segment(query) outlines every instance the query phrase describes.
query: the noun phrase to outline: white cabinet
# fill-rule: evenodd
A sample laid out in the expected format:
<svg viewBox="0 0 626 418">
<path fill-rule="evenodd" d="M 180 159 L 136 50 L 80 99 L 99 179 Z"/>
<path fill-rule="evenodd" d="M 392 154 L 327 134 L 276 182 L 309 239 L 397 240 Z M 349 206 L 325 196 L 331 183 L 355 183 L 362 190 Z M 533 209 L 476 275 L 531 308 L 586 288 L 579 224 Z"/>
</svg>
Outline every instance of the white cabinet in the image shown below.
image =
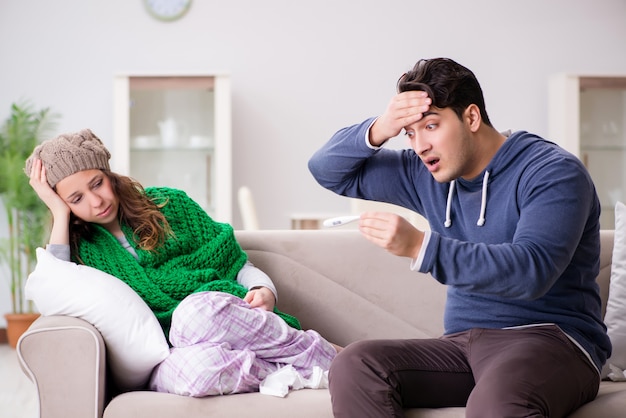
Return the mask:
<svg viewBox="0 0 626 418">
<path fill-rule="evenodd" d="M 116 172 L 133 177 L 144 186 L 164 186 L 182 189 L 197 202 L 217 221 L 232 223 L 232 193 L 231 104 L 230 81 L 228 75 L 138 75 L 126 74 L 116 76 L 114 82 L 114 150 L 112 158 L 112 169 Z"/>
<path fill-rule="evenodd" d="M 614 207 L 617 201 L 626 202 L 626 76 L 591 76 L 560 74 L 550 79 L 549 104 L 549 139 L 557 143 L 580 158 L 588 169 L 594 181 L 602 206 L 601 229 L 613 229 L 615 225 Z"/>
</svg>

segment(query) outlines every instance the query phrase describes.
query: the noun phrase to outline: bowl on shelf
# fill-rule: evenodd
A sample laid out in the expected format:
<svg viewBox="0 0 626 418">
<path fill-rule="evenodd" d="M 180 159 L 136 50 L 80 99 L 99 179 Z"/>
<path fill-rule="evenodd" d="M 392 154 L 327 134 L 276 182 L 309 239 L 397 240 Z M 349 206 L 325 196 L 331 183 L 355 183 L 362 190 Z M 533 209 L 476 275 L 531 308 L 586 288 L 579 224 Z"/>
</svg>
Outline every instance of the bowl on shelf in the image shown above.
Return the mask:
<svg viewBox="0 0 626 418">
<path fill-rule="evenodd" d="M 140 149 L 151 148 L 159 146 L 159 137 L 155 135 L 139 135 L 131 139 L 131 147 L 136 149 Z"/>
<path fill-rule="evenodd" d="M 192 148 L 207 148 L 211 146 L 212 145 L 212 141 L 210 137 L 209 136 L 201 135 L 194 135 L 190 137 L 189 142 L 189 147 Z"/>
</svg>

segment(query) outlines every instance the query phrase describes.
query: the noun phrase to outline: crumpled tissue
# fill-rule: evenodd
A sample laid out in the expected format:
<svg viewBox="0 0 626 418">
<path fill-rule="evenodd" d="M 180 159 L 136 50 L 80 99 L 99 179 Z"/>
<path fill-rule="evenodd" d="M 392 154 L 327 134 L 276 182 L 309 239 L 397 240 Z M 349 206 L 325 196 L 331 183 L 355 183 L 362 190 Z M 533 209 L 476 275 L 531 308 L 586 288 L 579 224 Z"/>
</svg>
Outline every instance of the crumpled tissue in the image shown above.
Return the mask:
<svg viewBox="0 0 626 418">
<path fill-rule="evenodd" d="M 305 388 L 316 389 L 328 388 L 328 372 L 318 366 L 314 366 L 310 377 L 306 379 L 291 365 L 287 365 L 270 374 L 260 383 L 259 389 L 261 394 L 270 395 L 280 397 L 284 397 L 288 394 L 289 389 L 298 390 Z"/>
<path fill-rule="evenodd" d="M 626 381 L 626 372 L 617 367 L 612 364 L 608 364 L 611 371 L 608 375 L 608 378 L 613 381 Z"/>
</svg>

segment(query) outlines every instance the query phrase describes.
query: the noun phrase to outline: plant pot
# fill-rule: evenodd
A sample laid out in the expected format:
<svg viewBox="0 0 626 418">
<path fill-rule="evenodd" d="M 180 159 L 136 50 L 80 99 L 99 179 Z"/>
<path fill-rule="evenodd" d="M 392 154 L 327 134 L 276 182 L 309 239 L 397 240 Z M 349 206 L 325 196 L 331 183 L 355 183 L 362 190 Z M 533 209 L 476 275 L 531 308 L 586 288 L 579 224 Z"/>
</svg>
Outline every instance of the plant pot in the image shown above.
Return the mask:
<svg viewBox="0 0 626 418">
<path fill-rule="evenodd" d="M 4 315 L 7 323 L 7 337 L 9 345 L 13 348 L 15 348 L 20 337 L 40 315 L 39 313 L 8 313 Z"/>
</svg>

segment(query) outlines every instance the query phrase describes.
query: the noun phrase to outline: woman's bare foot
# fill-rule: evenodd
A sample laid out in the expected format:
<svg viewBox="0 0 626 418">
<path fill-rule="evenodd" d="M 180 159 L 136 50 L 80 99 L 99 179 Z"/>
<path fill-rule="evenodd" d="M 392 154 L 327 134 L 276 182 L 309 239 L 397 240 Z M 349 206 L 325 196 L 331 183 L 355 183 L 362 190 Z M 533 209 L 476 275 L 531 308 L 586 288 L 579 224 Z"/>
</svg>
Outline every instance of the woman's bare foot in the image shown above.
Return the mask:
<svg viewBox="0 0 626 418">
<path fill-rule="evenodd" d="M 342 346 L 337 345 L 333 343 L 330 343 L 335 349 L 338 354 L 343 348 Z"/>
</svg>

